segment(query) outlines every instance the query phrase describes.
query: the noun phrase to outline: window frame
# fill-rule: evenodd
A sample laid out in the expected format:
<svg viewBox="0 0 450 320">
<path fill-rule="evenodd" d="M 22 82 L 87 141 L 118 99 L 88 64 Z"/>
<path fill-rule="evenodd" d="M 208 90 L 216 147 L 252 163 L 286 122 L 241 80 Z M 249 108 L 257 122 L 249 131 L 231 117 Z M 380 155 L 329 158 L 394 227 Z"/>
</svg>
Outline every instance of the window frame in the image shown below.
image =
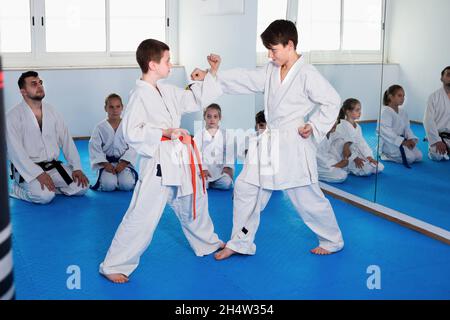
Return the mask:
<svg viewBox="0 0 450 320">
<path fill-rule="evenodd" d="M 380 0 L 382 5 L 381 20 L 380 50 L 342 50 L 343 45 L 344 29 L 343 27 L 344 23 L 344 4 L 345 0 L 341 0 L 340 21 L 340 41 L 339 50 L 315 50 L 304 52 L 302 54 L 308 63 L 321 64 L 339 64 L 362 63 L 384 63 L 383 58 L 386 45 L 384 41 L 385 25 L 386 0 Z M 299 3 L 303 0 L 288 0 L 286 19 L 292 21 L 297 25 L 298 19 L 298 9 Z M 268 62 L 267 52 L 256 52 L 257 65 L 263 65 Z"/>
<path fill-rule="evenodd" d="M 135 51 L 125 52 L 110 52 L 110 0 L 105 0 L 105 27 L 106 47 L 104 52 L 46 52 L 45 43 L 46 39 L 45 34 L 46 23 L 45 22 L 45 0 L 29 0 L 30 4 L 30 13 L 31 53 L 20 52 L 14 53 L 2 53 L 3 65 L 5 69 L 9 70 L 29 68 L 38 69 L 83 68 L 95 68 L 124 67 L 137 66 L 135 58 Z M 171 59 L 175 65 L 178 63 L 178 14 L 179 0 L 165 0 L 166 13 L 165 20 L 165 32 L 166 42 L 171 49 Z M 43 25 L 40 23 L 43 17 Z M 32 23 L 33 17 L 35 24 Z"/>
</svg>

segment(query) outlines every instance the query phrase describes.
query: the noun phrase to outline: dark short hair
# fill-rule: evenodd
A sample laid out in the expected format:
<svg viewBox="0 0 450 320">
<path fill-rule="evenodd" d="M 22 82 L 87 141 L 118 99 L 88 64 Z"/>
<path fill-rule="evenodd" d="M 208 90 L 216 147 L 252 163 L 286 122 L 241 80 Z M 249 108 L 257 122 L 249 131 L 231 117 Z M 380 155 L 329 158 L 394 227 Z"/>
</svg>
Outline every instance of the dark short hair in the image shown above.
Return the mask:
<svg viewBox="0 0 450 320">
<path fill-rule="evenodd" d="M 398 92 L 397 91 L 401 90 L 405 91 L 404 90 L 400 85 L 391 85 L 385 92 L 383 98 L 383 104 L 386 106 L 388 106 L 390 102 L 389 94 L 390 95 L 394 95 Z"/>
<path fill-rule="evenodd" d="M 170 49 L 168 45 L 163 42 L 153 39 L 146 39 L 140 43 L 136 51 L 136 59 L 139 65 L 142 72 L 147 74 L 148 70 L 148 65 L 150 61 L 155 61 L 153 62 L 159 63 L 163 55 L 164 51 L 169 51 Z"/>
<path fill-rule="evenodd" d="M 120 102 L 123 107 L 123 103 L 121 98 L 118 94 L 114 93 L 112 93 L 108 95 L 105 99 L 105 109 L 108 104 L 109 100 L 114 99 L 119 99 Z"/>
<path fill-rule="evenodd" d="M 298 34 L 297 29 L 295 25 L 292 21 L 286 20 L 275 20 L 270 24 L 260 36 L 264 46 L 268 49 L 270 49 L 275 45 L 281 44 L 286 47 L 290 39 L 293 42 L 295 50 L 298 43 Z"/>
<path fill-rule="evenodd" d="M 29 71 L 22 73 L 18 80 L 18 85 L 20 89 L 23 89 L 25 86 L 25 79 L 29 77 L 38 77 L 38 73 L 34 71 Z"/>
<path fill-rule="evenodd" d="M 259 111 L 255 116 L 255 122 L 256 124 L 261 123 L 266 123 L 265 115 L 263 110 Z"/>
<path fill-rule="evenodd" d="M 208 110 L 212 109 L 213 110 L 217 110 L 219 114 L 220 119 L 221 117 L 221 108 L 218 104 L 214 103 L 211 104 L 205 108 L 203 113 L 203 117 L 205 117 Z"/>
<path fill-rule="evenodd" d="M 448 71 L 450 68 L 450 66 L 448 66 L 444 68 L 441 73 L 441 77 L 443 77 L 447 69 Z"/>
</svg>

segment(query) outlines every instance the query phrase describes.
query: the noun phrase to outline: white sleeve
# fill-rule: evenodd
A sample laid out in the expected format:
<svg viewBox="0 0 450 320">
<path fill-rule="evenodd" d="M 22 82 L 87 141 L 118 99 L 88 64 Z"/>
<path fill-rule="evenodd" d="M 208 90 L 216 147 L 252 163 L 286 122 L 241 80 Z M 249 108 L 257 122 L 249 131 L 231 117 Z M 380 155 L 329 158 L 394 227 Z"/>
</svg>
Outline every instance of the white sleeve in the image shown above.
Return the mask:
<svg viewBox="0 0 450 320">
<path fill-rule="evenodd" d="M 100 127 L 96 126 L 93 132 L 89 141 L 89 150 L 90 164 L 92 169 L 95 170 L 99 168 L 100 167 L 98 164 L 103 162 L 107 162 L 106 156 L 102 148 L 102 141 L 99 128 Z"/>
<path fill-rule="evenodd" d="M 142 121 L 144 117 L 145 104 L 141 97 L 136 93 L 131 96 L 123 120 L 123 124 L 122 128 L 125 142 L 139 154 L 148 157 L 153 157 L 161 142 L 162 134 L 162 129 L 154 127 Z"/>
<path fill-rule="evenodd" d="M 322 168 L 330 169 L 331 167 L 337 163 L 334 158 L 332 154 L 332 150 L 326 150 L 325 146 L 319 144 L 316 155 L 317 161 L 317 165 Z M 335 147 L 331 144 L 330 145 L 330 149 L 331 148 Z M 321 143 L 321 144 L 324 143 L 324 139 Z"/>
<path fill-rule="evenodd" d="M 235 139 L 234 140 L 235 135 L 227 132 L 227 130 L 225 130 L 226 134 L 226 141 L 225 150 L 226 154 L 224 166 L 225 167 L 231 168 L 233 171 L 235 168 L 235 161 L 236 157 L 235 154 L 235 150 L 237 147 L 237 145 L 235 149 Z"/>
<path fill-rule="evenodd" d="M 440 141 L 441 141 L 435 120 L 435 104 L 433 100 L 433 95 L 431 95 L 428 100 L 423 122 L 425 129 L 427 138 L 429 142 L 429 145 L 432 145 Z"/>
<path fill-rule="evenodd" d="M 316 70 L 312 69 L 307 75 L 305 86 L 306 92 L 310 100 L 318 106 L 310 117 L 308 123 L 313 127 L 313 136 L 317 144 L 319 144 L 334 124 L 339 113 L 341 100 L 339 95 L 327 80 Z"/>
<path fill-rule="evenodd" d="M 11 119 L 7 115 L 6 128 L 6 136 L 8 153 L 10 160 L 16 169 L 24 179 L 28 183 L 36 178 L 45 171 L 43 170 L 30 159 L 22 144 L 22 140 L 21 136 L 23 132 L 20 127 L 18 119 Z"/>
<path fill-rule="evenodd" d="M 373 154 L 372 150 L 363 136 L 361 127 L 358 124 L 358 144 L 360 147 L 361 151 L 366 158 L 371 157 L 373 158 Z"/>
<path fill-rule="evenodd" d="M 123 160 L 128 162 L 132 165 L 135 166 L 137 158 L 137 153 L 133 148 L 128 145 L 128 148 L 120 158 L 120 160 Z"/>
<path fill-rule="evenodd" d="M 264 88 L 267 74 L 268 65 L 263 67 L 259 67 L 255 69 L 244 69 L 240 68 L 232 69 L 224 71 L 219 71 L 217 75 L 218 80 L 224 93 L 229 94 L 249 94 L 261 92 L 264 92 Z"/>
<path fill-rule="evenodd" d="M 58 143 L 62 150 L 64 155 L 69 165 L 73 167 L 73 171 L 82 170 L 80 158 L 78 151 L 75 144 L 63 119 L 56 111 L 55 116 L 57 122 L 56 127 L 57 125 Z"/>
<path fill-rule="evenodd" d="M 219 97 L 223 94 L 217 79 L 208 72 L 205 77 L 204 81 L 200 82 L 197 81 L 189 86 L 189 89 L 182 89 L 175 86 L 172 87 L 176 98 L 176 106 L 181 110 L 181 114 L 194 112 L 201 111 L 205 107 L 212 103 Z"/>
<path fill-rule="evenodd" d="M 416 141 L 416 143 L 418 142 L 418 138 L 415 135 L 411 129 L 410 124 L 409 118 L 406 112 L 407 111 L 404 111 L 405 113 L 406 126 L 405 133 L 405 138 L 409 140 L 411 139 Z"/>
<path fill-rule="evenodd" d="M 403 143 L 404 139 L 404 138 L 393 131 L 393 120 L 392 116 L 388 113 L 386 112 L 382 112 L 380 120 L 379 131 L 380 136 L 389 143 L 390 143 L 394 145 L 399 146 Z"/>
<path fill-rule="evenodd" d="M 345 144 L 349 142 L 351 143 L 351 147 L 354 143 L 353 139 L 349 139 L 349 136 L 346 131 L 343 125 L 338 125 L 335 132 L 331 135 L 333 140 L 332 139 L 331 145 L 334 150 L 338 151 L 339 156 L 340 154 L 340 159 L 344 158 L 343 157 L 343 149 Z M 356 152 L 352 152 L 348 160 L 353 161 L 357 156 Z"/>
</svg>

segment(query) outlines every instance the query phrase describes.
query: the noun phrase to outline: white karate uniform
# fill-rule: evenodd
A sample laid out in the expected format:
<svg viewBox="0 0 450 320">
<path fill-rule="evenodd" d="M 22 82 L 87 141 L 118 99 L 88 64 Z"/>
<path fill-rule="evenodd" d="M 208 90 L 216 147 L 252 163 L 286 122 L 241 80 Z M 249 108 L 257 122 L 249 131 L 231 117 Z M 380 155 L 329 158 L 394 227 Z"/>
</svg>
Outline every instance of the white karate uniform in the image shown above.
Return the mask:
<svg viewBox="0 0 450 320">
<path fill-rule="evenodd" d="M 112 191 L 116 190 L 129 191 L 133 189 L 135 185 L 136 179 L 134 168 L 137 158 L 137 154 L 134 149 L 129 147 L 123 138 L 122 121 L 115 131 L 107 120 L 103 120 L 95 127 L 91 136 L 89 143 L 89 150 L 91 169 L 99 171 L 100 176 L 99 179 L 99 190 L 104 191 Z M 118 174 L 113 174 L 104 170 L 100 170 L 104 167 L 98 164 L 104 162 L 109 162 L 107 157 L 111 157 L 129 162 L 128 166 Z M 115 167 L 118 163 L 118 161 L 112 163 Z"/>
<path fill-rule="evenodd" d="M 305 223 L 318 236 L 320 247 L 333 252 L 340 250 L 344 243 L 332 207 L 319 188 L 316 155 L 316 147 L 333 125 L 339 112 L 340 96 L 312 65 L 305 64 L 303 56 L 292 66 L 282 83 L 280 76 L 280 67 L 271 62 L 263 67 L 252 70 L 234 69 L 218 73 L 218 78 L 224 92 L 230 94 L 249 94 L 259 92 L 264 92 L 265 115 L 268 128 L 255 139 L 251 139 L 245 165 L 235 184 L 234 192 L 233 227 L 231 240 L 227 243 L 227 247 L 242 254 L 254 254 L 256 250 L 254 239 L 259 224 L 260 212 L 270 197 L 273 190 L 285 190 Z M 298 127 L 304 124 L 304 119 L 308 114 L 313 131 L 312 136 L 304 140 L 298 133 Z"/>
<path fill-rule="evenodd" d="M 349 172 L 357 176 L 368 176 L 384 170 L 384 165 L 380 162 L 378 162 L 378 166 L 372 163 L 367 160 L 368 156 L 373 158 L 373 154 L 371 149 L 364 138 L 362 132 L 361 127 L 356 122 L 356 129 L 349 121 L 342 119 L 336 128 L 335 134 L 342 139 L 343 139 L 344 143 L 351 142 L 350 148 L 351 154 L 347 168 Z M 365 160 L 362 168 L 357 168 L 355 161 L 354 161 L 357 157 Z"/>
<path fill-rule="evenodd" d="M 233 179 L 227 174 L 222 172 L 225 167 L 232 169 L 234 172 L 234 136 L 226 133 L 226 130 L 218 129 L 214 136 L 211 135 L 208 130 L 204 129 L 196 134 L 194 138 L 202 156 L 202 165 L 204 170 L 208 170 L 210 177 L 207 178 L 208 187 L 225 190 L 232 188 L 233 184 Z"/>
<path fill-rule="evenodd" d="M 412 139 L 418 142 L 418 138 L 414 134 L 411 129 L 409 119 L 406 111 L 401 105 L 397 114 L 390 106 L 383 106 L 380 122 L 377 127 L 377 132 L 380 136 L 379 142 L 380 144 L 379 148 L 381 155 L 381 159 L 384 160 L 393 161 L 398 163 L 402 163 L 401 153 L 399 147 L 405 139 Z M 407 147 L 404 147 L 405 154 L 408 164 L 422 160 L 422 153 L 416 146 L 412 150 Z"/>
<path fill-rule="evenodd" d="M 337 137 L 334 137 L 334 133 L 330 133 L 329 138 L 325 137 L 318 146 L 316 155 L 317 159 L 317 166 L 318 170 L 319 180 L 327 182 L 338 183 L 344 182 L 347 178 L 348 174 L 346 168 L 340 168 L 333 166 L 342 160 L 342 152 L 343 140 Z"/>
<path fill-rule="evenodd" d="M 49 191 L 45 186 L 43 191 L 39 182 L 36 178 L 45 171 L 35 163 L 58 160 L 61 147 L 67 163 L 62 166 L 71 178 L 74 170 L 81 170 L 80 158 L 74 142 L 62 117 L 53 107 L 42 101 L 42 132 L 34 113 L 23 99 L 22 102 L 8 111 L 6 115 L 7 132 L 6 136 L 9 159 L 17 171 L 14 175 L 15 181 L 12 185 L 10 192 L 10 196 L 30 202 L 43 204 L 48 203 L 54 198 L 55 192 Z M 51 177 L 56 188 L 56 193 L 69 196 L 76 195 L 84 195 L 89 187 L 78 186 L 76 182 L 66 183 L 55 168 L 45 172 Z M 25 181 L 20 182 L 20 175 Z"/>
<path fill-rule="evenodd" d="M 180 221 L 183 232 L 196 255 L 201 256 L 209 254 L 217 250 L 221 244 L 209 215 L 207 194 L 203 193 L 202 184 L 196 165 L 196 218 L 193 220 L 193 191 L 189 161 L 188 148 L 178 140 L 161 141 L 163 128 L 179 128 L 182 114 L 201 110 L 218 94 L 214 94 L 220 89 L 212 76 L 208 73 L 202 85 L 198 83 L 191 86 L 191 90 L 184 90 L 168 84 L 158 83 L 159 92 L 155 87 L 141 80 L 137 80 L 122 121 L 125 141 L 140 155 L 140 169 L 139 176 L 130 205 L 117 231 L 104 261 L 100 266 L 100 272 L 104 274 L 122 273 L 128 276 L 137 267 L 140 257 L 150 243 L 165 206 L 168 202 Z"/>
<path fill-rule="evenodd" d="M 437 152 L 436 147 L 431 145 L 442 140 L 438 133 L 445 132 L 450 133 L 450 100 L 444 88 L 440 88 L 440 89 L 431 94 L 429 98 L 423 121 L 429 145 L 429 158 L 436 161 L 445 160 L 449 160 L 449 154 L 441 154 Z M 449 149 L 450 147 L 450 139 L 443 139 Z"/>
</svg>

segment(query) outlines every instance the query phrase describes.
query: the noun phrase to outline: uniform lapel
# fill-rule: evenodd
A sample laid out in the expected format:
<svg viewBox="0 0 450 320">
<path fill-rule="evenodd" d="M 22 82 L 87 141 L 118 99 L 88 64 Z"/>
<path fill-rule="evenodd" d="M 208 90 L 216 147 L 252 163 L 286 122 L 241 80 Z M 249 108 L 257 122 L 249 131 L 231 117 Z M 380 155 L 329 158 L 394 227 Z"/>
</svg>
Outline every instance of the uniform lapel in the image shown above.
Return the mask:
<svg viewBox="0 0 450 320">
<path fill-rule="evenodd" d="M 273 108 L 279 105 L 291 86 L 292 86 L 297 75 L 304 63 L 303 57 L 301 56 L 295 63 L 291 68 L 285 78 L 276 92 L 273 100 L 273 104 L 271 107 Z M 278 79 L 280 78 L 280 69 L 279 66 L 276 70 Z M 273 73 L 272 76 L 276 76 Z"/>
</svg>

